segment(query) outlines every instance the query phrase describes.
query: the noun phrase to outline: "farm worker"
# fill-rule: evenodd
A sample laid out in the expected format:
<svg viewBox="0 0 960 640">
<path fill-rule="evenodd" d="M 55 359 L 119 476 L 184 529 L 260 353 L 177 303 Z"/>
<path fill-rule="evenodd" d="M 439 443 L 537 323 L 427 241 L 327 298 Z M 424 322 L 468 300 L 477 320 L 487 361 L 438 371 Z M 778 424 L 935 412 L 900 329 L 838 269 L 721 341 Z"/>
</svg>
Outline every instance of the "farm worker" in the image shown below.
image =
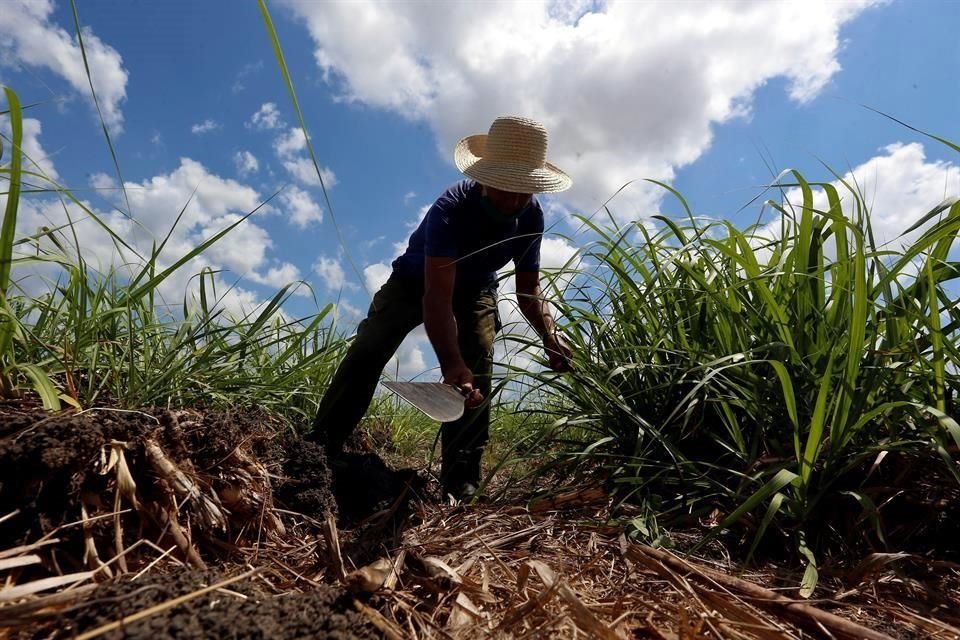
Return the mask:
<svg viewBox="0 0 960 640">
<path fill-rule="evenodd" d="M 375 295 L 353 341 L 321 401 L 310 438 L 325 444 L 328 457 L 335 461 L 341 454 L 344 443 L 368 408 L 383 370 L 409 331 L 423 323 L 438 360 L 444 382 L 460 387 L 467 396 L 464 417 L 441 426 L 441 481 L 444 493 L 466 500 L 477 490 L 481 475 L 481 457 L 489 432 L 491 382 L 495 335 L 499 327 L 496 272 L 512 260 L 515 266 L 517 293 L 520 311 L 541 338 L 551 369 L 561 372 L 569 369 L 570 348 L 557 332 L 539 283 L 540 249 L 544 223 L 542 207 L 533 194 L 565 191 L 573 183 L 565 173 L 546 161 L 548 135 L 542 124 L 522 117 L 499 117 L 492 123 L 487 134 L 470 135 L 455 146 L 454 164 L 469 178 L 452 185 L 438 197 L 410 238 L 405 252 L 393 262 L 391 276 Z"/>
</svg>

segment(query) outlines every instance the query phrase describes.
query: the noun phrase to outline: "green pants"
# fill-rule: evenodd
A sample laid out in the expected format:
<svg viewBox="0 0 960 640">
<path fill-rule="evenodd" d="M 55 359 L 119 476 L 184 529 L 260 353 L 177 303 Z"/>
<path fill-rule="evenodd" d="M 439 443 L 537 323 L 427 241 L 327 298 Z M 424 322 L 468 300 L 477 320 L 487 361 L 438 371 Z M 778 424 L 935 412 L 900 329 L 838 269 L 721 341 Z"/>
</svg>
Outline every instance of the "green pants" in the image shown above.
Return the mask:
<svg viewBox="0 0 960 640">
<path fill-rule="evenodd" d="M 312 438 L 325 444 L 329 456 L 339 455 L 345 442 L 369 407 L 383 370 L 407 334 L 423 322 L 423 284 L 392 275 L 374 297 L 366 318 L 360 323 L 355 337 L 320 403 L 313 428 Z M 458 491 L 465 483 L 479 484 L 482 453 L 489 437 L 491 379 L 495 336 L 499 326 L 496 289 L 491 287 L 477 292 L 455 294 L 453 303 L 461 354 L 474 375 L 474 385 L 482 391 L 485 400 L 479 407 L 466 410 L 462 418 L 441 426 L 441 481 L 446 491 Z"/>
</svg>

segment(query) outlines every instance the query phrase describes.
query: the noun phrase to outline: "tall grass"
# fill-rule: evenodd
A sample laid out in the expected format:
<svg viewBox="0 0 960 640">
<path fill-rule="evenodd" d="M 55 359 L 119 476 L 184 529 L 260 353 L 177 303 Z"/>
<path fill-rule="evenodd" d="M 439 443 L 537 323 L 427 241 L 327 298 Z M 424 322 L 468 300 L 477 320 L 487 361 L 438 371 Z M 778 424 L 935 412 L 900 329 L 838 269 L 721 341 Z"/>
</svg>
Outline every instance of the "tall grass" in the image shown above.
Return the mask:
<svg viewBox="0 0 960 640">
<path fill-rule="evenodd" d="M 650 504 L 662 519 L 695 521 L 719 510 L 722 521 L 717 530 L 749 523 L 755 546 L 771 525 L 791 537 L 808 562 L 807 583 L 816 582 L 816 565 L 810 550 L 835 525 L 822 519 L 840 495 L 883 535 L 878 504 L 864 488 L 864 478 L 893 451 L 938 464 L 942 472 L 960 483 L 954 454 L 960 438 L 953 401 L 958 390 L 960 313 L 949 285 L 960 273 L 949 254 L 960 230 L 960 202 L 936 206 L 907 232 L 924 231 L 912 245 L 900 251 L 876 245 L 864 199 L 854 184 L 811 184 L 795 171 L 779 187 L 799 194 L 798 203 L 768 202 L 779 216 L 779 225 L 741 229 L 728 222 L 698 220 L 678 193 L 671 191 L 688 213 L 683 222 L 658 216 L 655 231 L 641 223 L 622 225 L 580 219 L 600 240 L 584 250 L 582 265 L 557 276 L 554 293 L 576 353 L 574 373 L 562 378 L 541 374 L 546 406 L 564 427 L 563 437 L 579 441 L 579 457 L 608 464 L 622 495 Z M 827 207 L 815 207 L 817 188 L 825 195 Z"/>
<path fill-rule="evenodd" d="M 299 283 L 288 284 L 255 310 L 240 317 L 231 316 L 222 302 L 226 291 L 218 291 L 216 274 L 208 269 L 198 273 L 176 308 L 169 308 L 158 293 L 163 284 L 253 214 L 256 209 L 180 256 L 167 257 L 165 249 L 173 228 L 142 257 L 70 191 L 40 173 L 22 169 L 22 115 L 15 92 L 6 90 L 13 136 L 5 150 L 11 159 L 0 166 L 0 176 L 9 184 L 0 239 L 0 293 L 2 297 L 2 323 L 0 327 L 0 389 L 6 397 L 18 395 L 23 386 L 37 391 L 47 409 L 59 409 L 63 401 L 81 409 L 99 405 L 119 407 L 170 406 L 258 407 L 301 423 L 313 415 L 318 399 L 345 346 L 329 316 L 334 305 L 328 304 L 311 317 L 296 320 L 284 316 L 283 305 Z M 96 221 L 124 255 L 140 258 L 118 270 L 96 271 L 84 258 L 84 249 L 72 232 L 75 221 L 30 237 L 16 237 L 16 222 L 24 176 L 44 186 L 30 190 L 45 197 L 58 197 L 88 220 Z M 32 294 L 19 287 L 10 275 L 19 269 L 39 265 L 54 267 L 55 278 L 44 293 Z"/>
</svg>

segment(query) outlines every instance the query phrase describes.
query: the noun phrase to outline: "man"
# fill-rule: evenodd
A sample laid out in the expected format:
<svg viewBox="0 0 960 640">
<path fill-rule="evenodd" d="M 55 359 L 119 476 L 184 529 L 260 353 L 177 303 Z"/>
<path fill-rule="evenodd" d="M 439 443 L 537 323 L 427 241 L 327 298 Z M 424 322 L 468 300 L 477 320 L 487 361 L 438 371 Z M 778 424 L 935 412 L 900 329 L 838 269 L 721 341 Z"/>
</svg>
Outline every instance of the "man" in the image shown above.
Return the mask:
<svg viewBox="0 0 960 640">
<path fill-rule="evenodd" d="M 544 223 L 542 207 L 532 194 L 564 191 L 573 183 L 565 173 L 546 161 L 547 133 L 540 123 L 516 116 L 496 118 L 487 134 L 472 135 L 460 141 L 453 152 L 456 165 L 469 179 L 453 185 L 437 199 L 409 240 L 406 252 L 394 261 L 392 275 L 374 297 L 369 310 L 319 406 L 311 437 L 325 443 L 328 456 L 334 459 L 342 452 L 343 444 L 367 410 L 384 367 L 408 333 L 422 322 L 440 363 L 443 382 L 460 387 L 467 397 L 464 417 L 441 426 L 441 481 L 444 492 L 462 500 L 471 496 L 480 483 L 482 451 L 488 439 L 490 412 L 489 406 L 495 334 L 499 328 L 496 293 L 496 272 L 512 260 L 515 265 L 517 294 L 521 312 L 541 338 L 552 369 L 561 372 L 569 368 L 570 348 L 557 333 L 539 284 L 540 246 Z"/>
</svg>

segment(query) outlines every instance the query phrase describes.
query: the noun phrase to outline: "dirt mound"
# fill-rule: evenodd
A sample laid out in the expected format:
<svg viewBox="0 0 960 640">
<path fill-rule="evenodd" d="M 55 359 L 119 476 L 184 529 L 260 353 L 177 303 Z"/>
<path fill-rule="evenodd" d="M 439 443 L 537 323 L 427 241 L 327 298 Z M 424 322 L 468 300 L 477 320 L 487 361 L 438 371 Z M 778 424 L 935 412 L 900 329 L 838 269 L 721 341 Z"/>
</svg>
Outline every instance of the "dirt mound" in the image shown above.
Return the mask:
<svg viewBox="0 0 960 640">
<path fill-rule="evenodd" d="M 330 467 L 321 446 L 300 438 L 258 412 L 205 412 L 194 410 L 99 410 L 73 414 L 50 414 L 40 410 L 0 408 L 0 551 L 39 555 L 11 575 L 16 586 L 32 585 L 52 576 L 81 575 L 88 591 L 71 599 L 55 625 L 48 615 L 17 614 L 15 637 L 65 637 L 83 633 L 212 584 L 225 566 L 259 566 L 271 573 L 268 582 L 246 580 L 228 591 L 215 591 L 115 631 L 106 637 L 380 637 L 340 588 L 330 584 L 338 575 L 329 569 L 327 514 L 339 515 L 340 541 L 345 555 L 356 564 L 379 558 L 386 543 L 395 544 L 410 513 L 410 500 L 426 497 L 426 481 L 413 470 L 392 470 L 373 452 L 351 452 Z M 36 544 L 45 537 L 55 537 L 55 543 Z M 261 590 L 268 584 L 275 587 L 269 594 Z M 130 583 L 129 575 L 146 572 Z M 103 583 L 93 590 L 91 580 Z"/>
<path fill-rule="evenodd" d="M 392 510 L 399 511 L 409 503 L 412 498 L 425 498 L 427 483 L 414 469 L 391 469 L 376 453 L 364 452 L 347 452 L 333 463 L 333 490 L 340 512 L 342 525 L 349 528 L 358 525 L 365 519 L 380 512 Z"/>
<path fill-rule="evenodd" d="M 331 586 L 321 585 L 307 592 L 277 596 L 261 593 L 251 580 L 229 584 L 228 590 L 215 591 L 103 635 L 104 638 L 154 639 L 177 638 L 227 638 L 246 639 L 275 638 L 282 639 L 312 637 L 321 638 L 377 638 L 381 636 L 353 606 L 351 600 L 342 591 Z M 68 637 L 83 633 L 216 583 L 225 577 L 212 572 L 185 571 L 174 574 L 152 576 L 150 583 L 128 582 L 100 585 L 85 603 L 61 615 L 55 624 L 57 637 Z"/>
<path fill-rule="evenodd" d="M 209 538 L 235 541 L 245 531 L 258 538 L 262 528 L 279 533 L 284 527 L 272 509 L 275 492 L 291 500 L 282 506 L 321 518 L 326 511 L 335 512 L 330 476 L 321 450 L 308 451 L 296 438 L 278 438 L 278 425 L 257 412 L 143 411 L 98 410 L 75 415 L 53 415 L 37 410 L 0 415 L 0 503 L 3 514 L 19 509 L 18 515 L 0 524 L 0 549 L 25 543 L 87 517 L 94 532 L 117 525 L 130 535 L 165 535 L 177 539 L 177 528 L 194 533 L 192 545 Z M 124 511 L 120 524 L 111 521 L 110 513 Z M 66 535 L 80 535 L 75 526 Z M 197 554 L 191 560 L 199 566 Z"/>
<path fill-rule="evenodd" d="M 313 442 L 292 435 L 283 438 L 283 447 L 285 454 L 283 465 L 283 482 L 279 483 L 275 491 L 276 497 L 291 510 L 318 518 L 322 517 L 325 513 L 337 513 L 337 505 L 332 492 L 332 479 L 323 447 Z"/>
</svg>

